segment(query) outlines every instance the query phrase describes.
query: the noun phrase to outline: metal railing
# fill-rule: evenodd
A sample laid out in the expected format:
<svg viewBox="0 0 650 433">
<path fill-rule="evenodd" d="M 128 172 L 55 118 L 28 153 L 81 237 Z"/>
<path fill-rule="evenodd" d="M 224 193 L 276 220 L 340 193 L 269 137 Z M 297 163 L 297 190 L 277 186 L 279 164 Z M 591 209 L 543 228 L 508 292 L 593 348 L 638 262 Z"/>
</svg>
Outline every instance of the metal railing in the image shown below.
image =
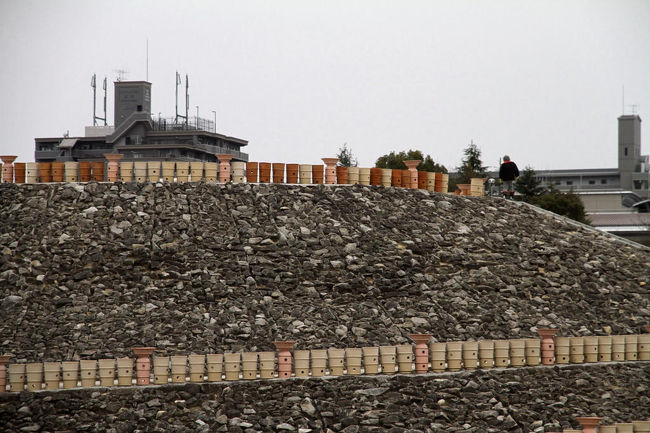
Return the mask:
<svg viewBox="0 0 650 433">
<path fill-rule="evenodd" d="M 203 131 L 216 133 L 216 126 L 214 121 L 194 116 L 189 118 L 186 124 L 183 119 L 178 119 L 178 123 L 174 117 L 162 118 L 164 117 L 152 118 L 154 131 Z"/>
</svg>

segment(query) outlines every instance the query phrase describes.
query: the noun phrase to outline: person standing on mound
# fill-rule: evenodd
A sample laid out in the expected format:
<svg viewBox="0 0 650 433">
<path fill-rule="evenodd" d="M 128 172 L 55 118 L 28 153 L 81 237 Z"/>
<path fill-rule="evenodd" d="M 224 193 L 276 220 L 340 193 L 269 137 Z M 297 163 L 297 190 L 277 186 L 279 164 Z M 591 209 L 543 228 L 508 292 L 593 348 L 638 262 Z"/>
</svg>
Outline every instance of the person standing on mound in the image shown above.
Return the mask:
<svg viewBox="0 0 650 433">
<path fill-rule="evenodd" d="M 511 161 L 509 156 L 505 155 L 503 158 L 503 162 L 500 167 L 499 177 L 503 184 L 502 189 L 502 193 L 505 198 L 514 198 L 514 182 L 519 176 L 519 171 L 517 165 L 512 161 Z"/>
</svg>

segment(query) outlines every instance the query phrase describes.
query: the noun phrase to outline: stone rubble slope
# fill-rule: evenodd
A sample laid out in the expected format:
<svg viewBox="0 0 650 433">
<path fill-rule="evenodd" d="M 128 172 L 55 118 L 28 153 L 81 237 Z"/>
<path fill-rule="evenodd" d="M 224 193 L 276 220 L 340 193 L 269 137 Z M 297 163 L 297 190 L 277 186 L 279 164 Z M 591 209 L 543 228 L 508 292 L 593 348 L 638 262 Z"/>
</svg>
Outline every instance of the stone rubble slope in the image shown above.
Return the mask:
<svg viewBox="0 0 650 433">
<path fill-rule="evenodd" d="M 226 184 L 87 184 L 0 185 L 0 352 L 22 359 L 64 360 L 85 357 L 132 356 L 131 346 L 155 345 L 157 354 L 205 353 L 244 350 L 273 350 L 272 340 L 291 339 L 299 342 L 296 348 L 350 347 L 408 342 L 407 333 L 429 332 L 439 341 L 532 337 L 536 327 L 558 326 L 561 336 L 612 333 L 638 333 L 650 320 L 650 252 L 614 241 L 606 236 L 539 213 L 525 206 L 495 198 L 466 198 L 417 190 L 356 186 L 309 186 Z"/>
</svg>

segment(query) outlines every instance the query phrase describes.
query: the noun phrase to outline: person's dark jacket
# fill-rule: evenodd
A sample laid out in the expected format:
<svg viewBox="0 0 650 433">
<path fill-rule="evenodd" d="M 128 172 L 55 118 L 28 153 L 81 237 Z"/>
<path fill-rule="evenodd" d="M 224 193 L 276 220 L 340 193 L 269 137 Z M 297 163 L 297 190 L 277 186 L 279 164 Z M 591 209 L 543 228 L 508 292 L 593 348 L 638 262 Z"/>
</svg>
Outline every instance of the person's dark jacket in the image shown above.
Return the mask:
<svg viewBox="0 0 650 433">
<path fill-rule="evenodd" d="M 514 162 L 510 161 L 505 161 L 500 167 L 499 178 L 504 181 L 514 181 L 519 175 L 519 171 L 517 166 Z"/>
</svg>

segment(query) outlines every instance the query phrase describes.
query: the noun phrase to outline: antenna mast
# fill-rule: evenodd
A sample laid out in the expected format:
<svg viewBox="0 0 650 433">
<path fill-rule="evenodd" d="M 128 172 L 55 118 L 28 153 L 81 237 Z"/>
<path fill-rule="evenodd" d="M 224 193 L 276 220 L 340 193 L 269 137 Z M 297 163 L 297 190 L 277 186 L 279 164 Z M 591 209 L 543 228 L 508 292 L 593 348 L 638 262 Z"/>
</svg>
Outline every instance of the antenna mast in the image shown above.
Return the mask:
<svg viewBox="0 0 650 433">
<path fill-rule="evenodd" d="M 104 102 L 103 106 L 104 110 L 104 116 L 103 118 L 96 116 L 96 74 L 93 74 L 91 81 L 91 86 L 93 89 L 93 126 L 97 126 L 97 120 L 103 120 L 105 126 L 107 125 L 106 118 L 107 118 L 106 113 L 106 102 L 107 98 L 106 97 L 107 81 L 105 76 L 103 83 L 104 97 Z"/>
<path fill-rule="evenodd" d="M 148 48 L 148 37 L 146 40 L 146 79 L 147 83 L 149 81 L 148 78 L 149 63 Z"/>
<path fill-rule="evenodd" d="M 178 111 L 178 88 L 179 86 L 182 82 L 181 75 L 176 70 L 176 101 L 175 118 L 175 122 L 177 125 L 179 117 L 180 118 L 185 119 L 185 123 L 187 126 L 187 118 L 188 120 L 187 114 L 188 114 L 187 110 L 187 106 L 186 107 L 186 112 L 185 116 L 179 114 Z M 188 102 L 187 89 L 186 92 L 186 106 L 187 104 Z M 186 77 L 186 90 L 187 88 L 187 75 Z"/>
<path fill-rule="evenodd" d="M 186 128 L 188 125 L 189 112 L 188 114 L 189 107 L 189 83 L 188 74 L 186 74 L 186 105 L 185 116 L 185 120 Z"/>
</svg>

